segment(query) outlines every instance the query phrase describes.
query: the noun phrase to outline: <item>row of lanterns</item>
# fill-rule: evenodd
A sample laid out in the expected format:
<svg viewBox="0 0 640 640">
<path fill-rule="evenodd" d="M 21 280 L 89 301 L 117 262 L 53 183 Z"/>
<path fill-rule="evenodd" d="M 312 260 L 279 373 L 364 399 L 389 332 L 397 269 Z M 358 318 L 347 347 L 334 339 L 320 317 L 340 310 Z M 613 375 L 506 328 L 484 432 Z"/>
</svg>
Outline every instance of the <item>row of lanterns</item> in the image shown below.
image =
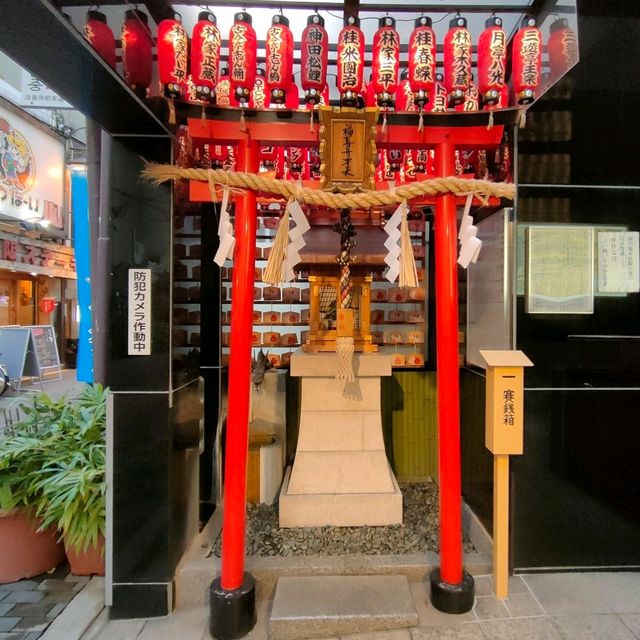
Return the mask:
<svg viewBox="0 0 640 640">
<path fill-rule="evenodd" d="M 356 17 L 349 17 L 338 36 L 337 57 L 337 86 L 343 106 L 356 106 L 362 103 L 405 110 L 443 111 L 450 107 L 474 110 L 481 103 L 486 109 L 508 105 L 507 68 L 507 37 L 500 18 L 492 15 L 487 21 L 477 45 L 477 86 L 472 78 L 472 40 L 465 17 L 457 15 L 451 22 L 443 43 L 444 58 L 443 73 L 436 73 L 436 39 L 430 18 L 423 16 L 417 19 L 408 46 L 409 56 L 407 72 L 400 78 L 400 41 L 393 17 L 383 17 L 373 39 L 372 75 L 367 86 L 364 79 L 365 39 Z M 202 11 L 194 28 L 190 45 L 186 31 L 178 18 L 164 20 L 158 25 L 157 46 L 159 78 L 167 98 L 194 97 L 201 101 L 262 107 L 274 103 L 297 109 L 297 88 L 293 80 L 294 41 L 287 18 L 281 14 L 275 15 L 266 36 L 266 69 L 262 75 L 257 68 L 257 41 L 250 14 L 243 11 L 235 14 L 228 41 L 228 71 L 220 69 L 221 36 L 212 12 Z M 526 16 L 513 39 L 511 83 L 515 101 L 520 104 L 531 102 L 537 97 L 542 81 L 542 38 L 534 17 Z M 309 17 L 301 38 L 301 84 L 307 104 L 314 105 L 327 100 L 328 37 L 322 17 L 316 13 Z M 125 79 L 139 94 L 145 94 L 151 83 L 153 41 L 145 13 L 137 10 L 127 10 L 122 33 L 122 51 Z M 576 37 L 565 19 L 558 19 L 552 26 L 547 47 L 551 77 L 559 76 L 577 61 Z M 115 69 L 115 40 L 103 14 L 90 10 L 85 28 L 85 36 L 102 57 Z M 256 88 L 263 98 L 256 100 Z"/>
</svg>

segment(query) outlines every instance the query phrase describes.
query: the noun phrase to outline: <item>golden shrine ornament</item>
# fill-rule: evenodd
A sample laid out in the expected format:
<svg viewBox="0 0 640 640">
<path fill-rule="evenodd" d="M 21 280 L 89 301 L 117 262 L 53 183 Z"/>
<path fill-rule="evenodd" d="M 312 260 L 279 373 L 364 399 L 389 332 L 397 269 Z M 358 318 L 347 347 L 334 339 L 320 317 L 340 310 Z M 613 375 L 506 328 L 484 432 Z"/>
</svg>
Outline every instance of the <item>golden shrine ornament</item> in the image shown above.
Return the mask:
<svg viewBox="0 0 640 640">
<path fill-rule="evenodd" d="M 342 193 L 376 189 L 374 184 L 376 149 L 375 138 L 378 115 L 378 108 L 355 109 L 355 108 L 319 107 L 320 128 L 321 188 Z"/>
</svg>

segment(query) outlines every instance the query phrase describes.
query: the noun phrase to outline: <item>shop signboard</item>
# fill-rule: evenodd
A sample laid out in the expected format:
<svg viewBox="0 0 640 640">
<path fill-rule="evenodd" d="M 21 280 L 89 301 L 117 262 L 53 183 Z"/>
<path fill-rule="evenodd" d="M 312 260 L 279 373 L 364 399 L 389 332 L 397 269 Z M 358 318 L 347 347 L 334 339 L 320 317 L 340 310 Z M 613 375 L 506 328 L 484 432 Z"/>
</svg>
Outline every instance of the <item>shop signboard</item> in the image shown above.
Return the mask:
<svg viewBox="0 0 640 640">
<path fill-rule="evenodd" d="M 64 184 L 64 144 L 58 138 L 46 133 L 12 111 L 0 106 L 0 216 L 26 221 L 42 221 L 58 229 L 64 229 L 65 219 L 63 208 Z"/>
<path fill-rule="evenodd" d="M 38 275 L 45 275 L 72 279 L 76 279 L 74 252 L 72 248 L 50 242 L 29 238 L 16 234 L 0 230 L 0 269 L 7 269 L 13 271 L 26 272 Z"/>
<path fill-rule="evenodd" d="M 54 92 L 35 76 L 27 71 L 23 69 L 21 81 L 21 85 L 20 106 L 26 107 L 58 109 L 73 109 L 73 106 L 64 100 Z"/>
</svg>

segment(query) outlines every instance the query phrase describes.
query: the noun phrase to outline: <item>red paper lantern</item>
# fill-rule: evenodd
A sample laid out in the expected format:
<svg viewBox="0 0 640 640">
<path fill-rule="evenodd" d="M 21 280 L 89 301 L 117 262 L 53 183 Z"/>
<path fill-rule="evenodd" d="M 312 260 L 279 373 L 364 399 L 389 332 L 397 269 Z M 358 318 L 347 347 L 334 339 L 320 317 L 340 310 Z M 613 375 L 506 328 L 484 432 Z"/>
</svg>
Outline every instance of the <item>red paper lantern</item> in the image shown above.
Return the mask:
<svg viewBox="0 0 640 640">
<path fill-rule="evenodd" d="M 363 91 L 363 79 L 365 44 L 364 35 L 360 28 L 358 19 L 353 16 L 349 16 L 344 27 L 340 32 L 338 38 L 337 61 L 337 87 L 341 97 L 342 105 L 347 106 L 357 106 L 359 94 Z"/>
<path fill-rule="evenodd" d="M 328 86 L 327 84 L 322 92 L 322 93 L 320 101 L 320 105 L 323 106 L 329 106 L 330 104 L 330 91 Z"/>
<path fill-rule="evenodd" d="M 266 75 L 271 94 L 271 102 L 283 105 L 286 101 L 286 95 L 291 83 L 293 64 L 293 36 L 289 28 L 289 20 L 284 16 L 279 14 L 272 17 L 272 25 L 267 32 L 266 41 Z"/>
<path fill-rule="evenodd" d="M 363 89 L 364 103 L 366 107 L 377 107 L 377 101 L 373 83 L 371 76 L 368 83 L 365 83 Z"/>
<path fill-rule="evenodd" d="M 310 147 L 308 150 L 308 156 L 310 176 L 314 179 L 320 179 L 321 177 L 320 169 L 321 165 L 321 158 L 319 150 L 319 147 Z"/>
<path fill-rule="evenodd" d="M 436 68 L 436 40 L 434 31 L 431 27 L 432 23 L 430 18 L 423 16 L 415 20 L 415 27 L 410 37 L 409 46 L 409 82 L 414 95 L 414 102 L 420 107 L 424 107 L 428 101 L 435 80 Z"/>
<path fill-rule="evenodd" d="M 56 306 L 56 302 L 54 298 L 46 297 L 48 298 L 42 298 L 39 303 L 39 309 L 42 313 L 47 314 L 52 313 Z"/>
<path fill-rule="evenodd" d="M 173 98 L 181 97 L 186 86 L 188 59 L 188 36 L 178 17 L 177 13 L 175 18 L 162 20 L 158 25 L 157 38 L 157 44 L 159 79 L 166 97 Z"/>
<path fill-rule="evenodd" d="M 464 103 L 455 107 L 455 110 L 459 112 L 471 112 L 479 110 L 479 94 L 477 86 L 473 81 L 473 77 L 465 93 L 465 98 Z"/>
<path fill-rule="evenodd" d="M 307 149 L 303 147 L 289 147 L 287 151 L 288 165 L 289 174 L 292 179 L 309 179 L 309 169 Z"/>
<path fill-rule="evenodd" d="M 318 13 L 307 18 L 307 25 L 302 33 L 301 46 L 301 85 L 305 95 L 306 104 L 314 105 L 319 103 L 321 95 L 326 86 L 326 82 L 328 59 L 328 36 L 324 26 L 324 20 Z"/>
<path fill-rule="evenodd" d="M 569 27 L 567 18 L 560 18 L 552 23 L 550 27 L 550 36 L 547 46 L 551 79 L 555 80 L 561 76 L 578 61 L 578 46 L 575 31 Z"/>
<path fill-rule="evenodd" d="M 385 107 L 393 106 L 396 90 L 398 84 L 400 47 L 399 35 L 395 28 L 395 20 L 387 16 L 379 20 L 379 27 L 374 35 L 373 46 L 372 83 L 378 106 Z"/>
<path fill-rule="evenodd" d="M 231 90 L 236 100 L 241 104 L 249 104 L 251 91 L 254 85 L 256 70 L 256 50 L 257 46 L 256 35 L 252 25 L 252 18 L 247 12 L 239 12 L 234 15 L 234 21 L 229 34 L 229 73 Z"/>
<path fill-rule="evenodd" d="M 87 14 L 87 20 L 84 29 L 84 36 L 94 49 L 109 65 L 112 69 L 116 70 L 116 61 L 115 40 L 112 32 L 107 23 L 105 14 L 98 11 L 89 11 Z"/>
<path fill-rule="evenodd" d="M 395 108 L 396 112 L 409 111 L 416 111 L 416 105 L 414 101 L 414 93 L 411 86 L 408 73 L 406 70 L 401 75 L 401 80 L 396 91 Z"/>
<path fill-rule="evenodd" d="M 438 113 L 447 112 L 447 90 L 444 83 L 444 79 L 442 73 L 437 73 L 432 92 L 429 100 L 425 107 L 426 111 Z"/>
<path fill-rule="evenodd" d="M 191 74 L 193 83 L 195 87 L 196 99 L 200 100 L 209 101 L 215 97 L 215 89 L 219 67 L 221 38 L 216 23 L 216 16 L 208 11 L 201 11 L 198 16 L 198 20 L 193 29 L 191 47 Z"/>
<path fill-rule="evenodd" d="M 467 27 L 467 20 L 458 14 L 450 23 L 450 27 L 445 37 L 444 46 L 444 77 L 450 106 L 455 106 L 464 102 L 464 95 L 471 79 L 471 60 L 472 52 L 471 37 Z"/>
<path fill-rule="evenodd" d="M 216 92 L 216 102 L 218 106 L 226 107 L 231 106 L 238 106 L 238 102 L 233 94 L 231 90 L 231 84 L 229 76 L 229 72 L 227 68 L 222 68 L 221 75 L 216 85 L 215 94 Z"/>
<path fill-rule="evenodd" d="M 494 104 L 498 102 L 501 91 L 505 84 L 506 51 L 507 37 L 502 25 L 501 17 L 491 16 L 485 23 L 485 30 L 481 33 L 478 43 L 478 89 L 484 104 Z"/>
<path fill-rule="evenodd" d="M 513 90 L 518 104 L 526 104 L 536 100 L 541 78 L 541 66 L 542 46 L 540 30 L 536 27 L 536 19 L 532 16 L 526 16 L 523 20 L 521 27 L 516 33 L 513 39 L 512 54 L 512 76 Z"/>
<path fill-rule="evenodd" d="M 136 94 L 142 97 L 146 97 L 147 91 L 151 83 L 152 71 L 152 49 L 153 43 L 151 33 L 148 26 L 148 19 L 145 13 L 139 10 L 126 10 L 123 26 L 121 42 L 124 76 L 126 81 Z"/>
<path fill-rule="evenodd" d="M 251 94 L 250 107 L 257 109 L 268 109 L 270 104 L 269 91 L 266 81 L 266 77 L 265 70 L 261 67 L 256 68 L 256 75 L 253 88 Z"/>
<path fill-rule="evenodd" d="M 286 109 L 293 110 L 299 109 L 300 105 L 300 98 L 297 85 L 295 83 L 293 76 L 292 76 L 290 84 L 286 94 L 285 105 Z"/>
</svg>

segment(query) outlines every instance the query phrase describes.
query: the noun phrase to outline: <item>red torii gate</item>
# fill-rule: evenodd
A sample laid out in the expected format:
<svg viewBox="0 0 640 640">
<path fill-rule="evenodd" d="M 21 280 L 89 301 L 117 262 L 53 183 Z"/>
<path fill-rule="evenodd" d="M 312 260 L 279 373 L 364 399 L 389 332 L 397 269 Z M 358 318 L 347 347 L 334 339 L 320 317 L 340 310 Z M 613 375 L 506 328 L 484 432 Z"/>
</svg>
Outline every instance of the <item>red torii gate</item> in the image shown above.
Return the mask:
<svg viewBox="0 0 640 640">
<path fill-rule="evenodd" d="M 256 193 L 248 190 L 236 198 L 234 267 L 232 277 L 229 379 L 221 572 L 211 585 L 211 634 L 220 638 L 236 638 L 245 635 L 256 624 L 254 578 L 244 571 L 245 516 L 252 322 L 256 227 Z M 447 194 L 435 196 L 435 254 L 440 534 L 440 567 L 431 573 L 431 599 L 434 607 L 449 613 L 462 613 L 472 609 L 474 598 L 474 579 L 463 569 L 459 407 L 457 247 L 456 195 Z M 189 133 L 194 142 L 237 146 L 236 166 L 239 171 L 258 173 L 260 146 L 313 146 L 318 144 L 318 124 L 312 131 L 307 118 L 285 118 L 285 114 L 271 111 L 249 112 L 241 123 L 239 109 L 224 109 L 211 119 L 188 118 Z M 418 132 L 416 115 L 389 114 L 385 132 L 380 126 L 375 140 L 378 148 L 426 148 L 435 150 L 436 177 L 455 176 L 455 149 L 492 149 L 501 143 L 504 125 L 487 126 L 488 114 L 443 114 L 426 114 L 424 130 Z M 191 180 L 190 195 L 192 201 L 211 201 L 209 185 Z M 518 110 L 511 109 L 493 112 L 503 121 L 514 122 Z"/>
</svg>

